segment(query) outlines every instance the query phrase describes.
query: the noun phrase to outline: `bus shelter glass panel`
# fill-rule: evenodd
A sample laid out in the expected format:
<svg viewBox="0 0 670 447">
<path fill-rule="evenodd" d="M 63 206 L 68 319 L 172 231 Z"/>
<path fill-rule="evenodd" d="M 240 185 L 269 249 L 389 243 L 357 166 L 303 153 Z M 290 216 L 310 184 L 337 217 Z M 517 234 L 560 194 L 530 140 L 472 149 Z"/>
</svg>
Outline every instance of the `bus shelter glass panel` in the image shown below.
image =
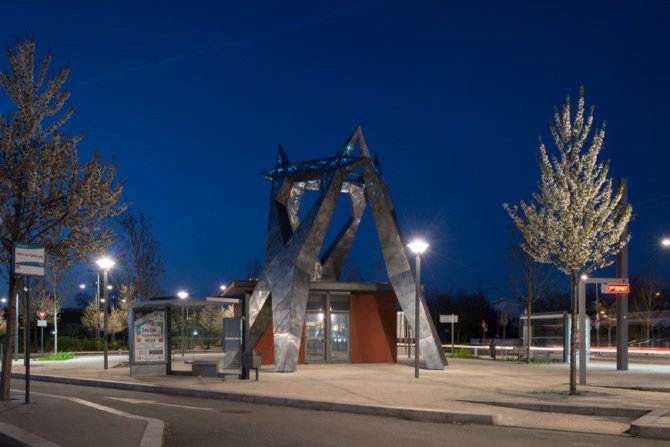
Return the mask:
<svg viewBox="0 0 670 447">
<path fill-rule="evenodd" d="M 224 322 L 232 312 L 232 306 L 215 304 L 203 306 L 176 306 L 172 309 L 171 334 L 171 371 L 176 372 L 191 372 L 194 361 L 204 361 L 216 364 L 218 373 L 230 371 L 224 371 L 227 365 L 224 337 Z M 234 365 L 233 370 L 239 371 L 239 365 Z M 239 351 L 240 330 L 237 335 Z"/>
</svg>

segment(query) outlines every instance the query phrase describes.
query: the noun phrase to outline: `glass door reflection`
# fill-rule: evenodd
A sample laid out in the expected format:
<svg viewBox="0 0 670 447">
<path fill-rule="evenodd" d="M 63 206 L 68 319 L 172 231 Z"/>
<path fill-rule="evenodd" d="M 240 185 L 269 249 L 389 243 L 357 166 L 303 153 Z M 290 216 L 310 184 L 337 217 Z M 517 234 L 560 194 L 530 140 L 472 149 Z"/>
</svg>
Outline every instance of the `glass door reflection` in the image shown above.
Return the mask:
<svg viewBox="0 0 670 447">
<path fill-rule="evenodd" d="M 349 313 L 330 313 L 330 358 L 329 360 L 334 362 L 341 361 L 350 361 L 350 334 Z"/>
<path fill-rule="evenodd" d="M 322 362 L 326 360 L 325 339 L 325 329 L 324 312 L 307 312 L 305 316 L 305 362 Z"/>
</svg>

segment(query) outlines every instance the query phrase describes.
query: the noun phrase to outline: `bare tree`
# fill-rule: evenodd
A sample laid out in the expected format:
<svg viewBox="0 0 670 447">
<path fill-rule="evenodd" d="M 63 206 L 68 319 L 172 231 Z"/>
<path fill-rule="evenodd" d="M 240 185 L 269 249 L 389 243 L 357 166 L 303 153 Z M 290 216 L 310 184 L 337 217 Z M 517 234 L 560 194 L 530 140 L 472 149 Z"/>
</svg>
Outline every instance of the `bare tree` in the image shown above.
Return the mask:
<svg viewBox="0 0 670 447">
<path fill-rule="evenodd" d="M 653 328 L 653 313 L 661 309 L 661 290 L 663 286 L 662 282 L 653 274 L 649 272 L 632 278 L 633 287 L 632 288 L 632 310 L 636 312 L 642 324 L 645 339 L 650 339 Z"/>
<path fill-rule="evenodd" d="M 54 327 L 54 354 L 58 354 L 58 323 L 62 312 L 63 300 L 59 298 L 60 287 L 62 286 L 63 278 L 68 269 L 73 265 L 73 259 L 63 258 L 52 256 L 47 258 L 45 274 L 45 279 L 51 289 L 51 295 L 54 299 L 49 303 L 49 307 L 45 309 L 52 320 Z"/>
<path fill-rule="evenodd" d="M 5 312 L 4 310 L 0 310 L 0 335 L 5 335 L 6 333 L 6 324 Z"/>
<path fill-rule="evenodd" d="M 592 127 L 594 109 L 585 117 L 583 87 L 579 97 L 577 111 L 573 120 L 571 114 L 570 99 L 568 95 L 561 113 L 556 108 L 550 129 L 558 151 L 557 155 L 549 156 L 544 143 L 540 141 L 540 167 L 541 173 L 540 192 L 533 193 L 534 202 L 528 203 L 523 201 L 511 208 L 506 202 L 503 206 L 524 236 L 523 249 L 538 262 L 551 264 L 571 278 L 572 313 L 569 394 L 576 395 L 577 305 L 579 276 L 614 263 L 615 255 L 630 241 L 626 229 L 632 213 L 632 206 L 621 207 L 622 190 L 613 194 L 612 181 L 608 176 L 609 163 L 598 163 L 598 156 L 603 146 L 605 134 L 604 127 L 595 131 L 590 144 L 582 154 Z"/>
<path fill-rule="evenodd" d="M 607 329 L 607 346 L 612 346 L 611 339 L 612 334 L 612 330 L 616 325 L 616 314 L 617 316 L 616 302 L 615 300 L 609 303 L 600 300 L 595 303 L 596 318 L 600 321 L 601 325 Z"/>
<path fill-rule="evenodd" d="M 531 363 L 531 354 L 532 326 L 531 322 L 532 312 L 532 304 L 538 300 L 547 289 L 550 283 L 552 275 L 552 269 L 546 264 L 539 263 L 522 248 L 523 238 L 518 229 L 514 229 L 513 234 L 513 240 L 509 246 L 509 251 L 508 260 L 514 267 L 514 271 L 510 274 L 509 279 L 510 284 L 517 295 L 526 297 L 527 306 L 526 311 L 527 321 L 526 357 L 527 363 Z"/>
<path fill-rule="evenodd" d="M 137 212 L 129 211 L 120 216 L 118 223 L 121 246 L 120 266 L 119 273 L 115 274 L 115 279 L 119 288 L 124 284 L 128 294 L 127 298 L 131 303 L 138 299 L 160 295 L 160 279 L 164 272 L 163 262 L 160 252 L 160 244 L 153 230 L 151 219 L 141 211 Z"/>
<path fill-rule="evenodd" d="M 17 242 L 30 243 L 44 246 L 48 255 L 62 259 L 81 260 L 90 254 L 99 253 L 110 243 L 111 229 L 105 226 L 106 220 L 121 213 L 125 207 L 119 202 L 123 188 L 115 182 L 115 166 L 102 162 L 98 153 L 88 162 L 80 163 L 78 159 L 78 145 L 83 135 L 70 136 L 62 129 L 74 111 L 73 107 L 61 112 L 71 93 L 63 89 L 70 68 L 59 69 L 53 77 L 49 77 L 50 55 L 45 57 L 39 69 L 35 71 L 35 43 L 29 39 L 19 40 L 14 50 L 6 48 L 11 68 L 0 73 L 0 85 L 16 108 L 13 112 L 0 118 L 0 262 L 9 270 L 12 246 Z M 0 399 L 9 400 L 14 338 L 15 303 L 19 282 L 19 276 L 9 272 L 8 312 L 8 324 L 5 342 L 0 385 Z"/>
</svg>

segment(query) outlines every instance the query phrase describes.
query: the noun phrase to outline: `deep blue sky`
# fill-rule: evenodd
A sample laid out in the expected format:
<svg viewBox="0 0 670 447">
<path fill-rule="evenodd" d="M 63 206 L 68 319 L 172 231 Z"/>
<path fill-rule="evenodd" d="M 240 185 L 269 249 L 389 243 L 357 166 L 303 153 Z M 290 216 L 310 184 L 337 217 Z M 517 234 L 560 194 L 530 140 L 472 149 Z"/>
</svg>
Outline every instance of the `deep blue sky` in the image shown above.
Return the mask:
<svg viewBox="0 0 670 447">
<path fill-rule="evenodd" d="M 576 98 L 580 84 L 585 86 L 587 104 L 596 106 L 596 123 L 608 120 L 604 158 L 612 159 L 611 175 L 628 178 L 636 220 L 631 226 L 631 273 L 653 267 L 670 281 L 670 251 L 662 251 L 657 241 L 670 230 L 669 146 L 666 133 L 669 111 L 670 3 L 662 1 L 496 2 L 307 1 L 199 2 L 73 2 L 29 1 L 4 4 L 0 18 L 0 43 L 14 46 L 16 35 L 33 34 L 42 53 L 51 48 L 56 64 L 71 64 L 69 83 L 77 109 L 69 129 L 87 132 L 80 151 L 83 160 L 99 148 L 106 159 L 115 159 L 125 183 L 124 198 L 152 218 L 167 266 L 164 287 L 169 294 L 182 287 L 199 296 L 216 291 L 219 283 L 245 276 L 249 261 L 263 259 L 270 184 L 258 174 L 272 166 L 279 142 L 293 161 L 330 156 L 359 124 L 372 151 L 378 154 L 406 237 L 423 235 L 432 245 L 424 261 L 423 278 L 430 288 L 484 290 L 494 297 L 508 296 L 506 256 L 512 225 L 501 204 L 530 198 L 538 183 L 537 136 L 550 140 L 548 125 L 553 106 L 562 104 L 567 93 Z M 368 209 L 352 256 L 369 279 L 380 279 L 381 255 Z M 0 112 L 11 110 L 3 95 Z M 7 68 L 7 58 L 2 54 L 0 67 Z"/>
</svg>

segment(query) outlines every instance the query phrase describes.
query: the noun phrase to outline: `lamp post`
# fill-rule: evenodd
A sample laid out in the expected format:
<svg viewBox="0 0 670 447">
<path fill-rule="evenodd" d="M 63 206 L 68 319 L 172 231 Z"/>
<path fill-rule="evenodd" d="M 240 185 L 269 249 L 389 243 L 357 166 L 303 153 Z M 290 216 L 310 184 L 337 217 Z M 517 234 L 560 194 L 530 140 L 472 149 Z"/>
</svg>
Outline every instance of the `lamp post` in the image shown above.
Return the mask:
<svg viewBox="0 0 670 447">
<path fill-rule="evenodd" d="M 416 286 L 415 297 L 415 323 L 414 327 L 415 337 L 415 378 L 419 378 L 419 352 L 420 330 L 420 308 L 421 302 L 420 297 L 421 297 L 420 274 L 420 264 L 421 256 L 429 246 L 425 241 L 418 239 L 410 243 L 407 247 L 416 255 L 415 274 L 415 282 Z"/>
<path fill-rule="evenodd" d="M 184 342 L 185 334 L 185 328 L 184 311 L 184 307 L 182 304 L 181 309 L 181 351 L 182 359 L 184 356 L 185 346 Z M 189 296 L 188 292 L 184 291 L 185 290 L 180 290 L 177 294 L 178 298 L 182 300 L 186 300 Z"/>
<path fill-rule="evenodd" d="M 104 311 L 104 321 L 103 325 L 104 337 L 103 345 L 104 353 L 104 369 L 108 370 L 108 312 L 109 308 L 108 291 L 107 282 L 108 284 L 108 271 L 114 266 L 115 262 L 111 259 L 107 257 L 103 257 L 96 261 L 98 265 L 103 272 L 103 282 L 104 286 L 103 291 L 103 297 L 104 303 L 103 307 Z"/>
</svg>

